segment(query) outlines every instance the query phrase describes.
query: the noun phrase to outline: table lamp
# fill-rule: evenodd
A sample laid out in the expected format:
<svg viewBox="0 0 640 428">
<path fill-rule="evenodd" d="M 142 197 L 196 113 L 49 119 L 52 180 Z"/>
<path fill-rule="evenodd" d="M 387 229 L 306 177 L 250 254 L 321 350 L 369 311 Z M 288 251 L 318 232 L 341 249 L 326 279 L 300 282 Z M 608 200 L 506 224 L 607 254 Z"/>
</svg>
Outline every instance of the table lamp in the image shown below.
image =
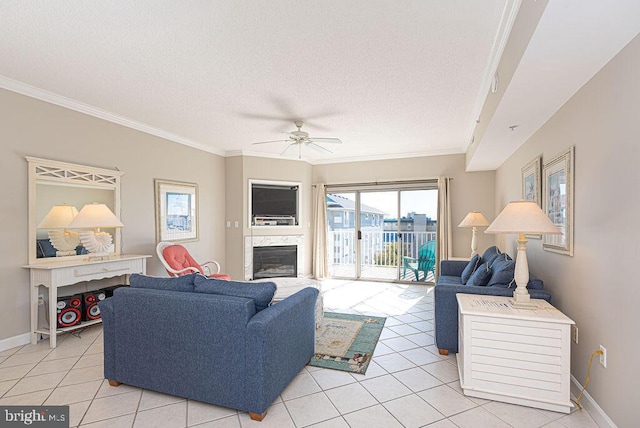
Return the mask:
<svg viewBox="0 0 640 428">
<path fill-rule="evenodd" d="M 54 205 L 49 211 L 42 221 L 38 224 L 37 228 L 42 229 L 48 229 L 48 236 L 52 246 L 56 249 L 56 257 L 65 256 L 76 255 L 76 248 L 80 242 L 78 234 L 79 233 L 68 231 L 67 227 L 78 214 L 78 211 L 75 206 L 63 204 L 61 205 Z"/>
<path fill-rule="evenodd" d="M 529 273 L 526 252 L 526 234 L 561 234 L 561 232 L 534 201 L 511 201 L 496 218 L 484 233 L 497 234 L 517 234 L 517 252 L 514 277 L 517 286 L 513 297 L 512 304 L 517 307 L 535 307 L 530 301 L 530 296 L 526 287 L 529 281 Z"/>
<path fill-rule="evenodd" d="M 477 250 L 477 227 L 484 227 L 489 226 L 488 220 L 479 212 L 469 212 L 467 215 L 457 227 L 461 227 L 472 228 L 471 253 L 471 257 L 478 253 Z"/>
<path fill-rule="evenodd" d="M 91 253 L 90 256 L 99 257 L 103 257 L 114 251 L 113 238 L 109 233 L 100 231 L 100 228 L 120 228 L 125 226 L 105 204 L 95 203 L 85 205 L 74 219 L 67 227 L 71 229 L 93 229 L 79 231 L 80 240 L 83 246 Z"/>
</svg>

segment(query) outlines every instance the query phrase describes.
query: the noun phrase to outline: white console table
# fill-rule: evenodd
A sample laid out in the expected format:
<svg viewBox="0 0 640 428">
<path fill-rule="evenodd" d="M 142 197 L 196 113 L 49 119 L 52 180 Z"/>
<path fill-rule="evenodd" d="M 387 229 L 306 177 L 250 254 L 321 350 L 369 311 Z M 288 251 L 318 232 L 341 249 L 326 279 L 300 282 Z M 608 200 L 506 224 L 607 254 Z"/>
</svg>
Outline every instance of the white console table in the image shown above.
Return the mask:
<svg viewBox="0 0 640 428">
<path fill-rule="evenodd" d="M 57 320 L 56 304 L 58 297 L 58 288 L 75 284 L 86 281 L 97 280 L 121 276 L 127 276 L 135 273 L 146 274 L 146 259 L 150 255 L 117 255 L 104 260 L 64 260 L 56 259 L 49 261 L 31 264 L 23 267 L 30 269 L 30 298 L 31 332 L 31 344 L 37 344 L 39 334 L 49 334 L 50 347 L 55 349 L 57 334 L 88 326 L 89 325 L 101 322 L 101 320 L 88 321 L 72 327 L 57 329 Z M 49 329 L 38 329 L 38 305 L 39 289 L 41 285 L 48 288 L 49 309 Z"/>
<path fill-rule="evenodd" d="M 461 386 L 465 395 L 568 413 L 573 406 L 570 400 L 570 328 L 574 322 L 544 300 L 532 299 L 536 309 L 519 309 L 512 306 L 508 297 L 463 294 L 459 293 L 457 297 L 459 309 L 459 351 L 457 358 Z"/>
</svg>

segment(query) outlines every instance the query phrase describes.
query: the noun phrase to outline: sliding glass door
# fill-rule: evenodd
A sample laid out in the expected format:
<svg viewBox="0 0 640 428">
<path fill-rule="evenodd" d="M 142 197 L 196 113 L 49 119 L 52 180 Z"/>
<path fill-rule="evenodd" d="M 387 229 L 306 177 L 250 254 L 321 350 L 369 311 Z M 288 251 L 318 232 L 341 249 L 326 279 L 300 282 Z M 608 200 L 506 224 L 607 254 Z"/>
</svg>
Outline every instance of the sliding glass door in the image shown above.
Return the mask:
<svg viewBox="0 0 640 428">
<path fill-rule="evenodd" d="M 399 279 L 403 281 L 420 282 L 434 282 L 437 218 L 437 189 L 399 190 L 400 211 L 402 214 L 399 223 L 402 246 L 402 259 L 400 266 Z"/>
<path fill-rule="evenodd" d="M 379 189 L 373 188 L 354 189 L 348 192 L 337 192 L 327 191 L 327 217 L 330 272 L 331 276 L 341 278 L 415 282 L 434 281 L 433 272 L 435 265 L 435 252 L 437 201 L 437 190 L 434 185 L 429 186 L 404 188 L 387 185 Z"/>
<path fill-rule="evenodd" d="M 327 194 L 326 198 L 327 204 L 327 221 L 328 235 L 327 240 L 329 248 L 327 250 L 331 276 L 346 278 L 356 278 L 357 273 L 356 268 L 357 253 L 356 244 L 356 192 L 351 193 L 339 193 Z"/>
<path fill-rule="evenodd" d="M 398 218 L 398 190 L 390 191 L 365 191 L 359 192 L 360 198 L 360 247 L 361 251 L 360 262 L 360 277 L 364 279 L 397 280 L 398 263 L 402 256 L 400 252 L 398 228 L 394 220 Z"/>
</svg>

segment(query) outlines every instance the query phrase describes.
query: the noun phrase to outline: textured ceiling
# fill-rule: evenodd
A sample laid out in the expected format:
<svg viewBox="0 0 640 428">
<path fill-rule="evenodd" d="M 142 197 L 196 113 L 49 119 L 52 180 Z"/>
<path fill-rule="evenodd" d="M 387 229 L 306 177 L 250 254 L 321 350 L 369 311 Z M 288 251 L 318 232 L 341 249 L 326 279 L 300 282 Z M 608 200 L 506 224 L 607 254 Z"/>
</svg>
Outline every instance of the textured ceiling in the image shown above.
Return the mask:
<svg viewBox="0 0 640 428">
<path fill-rule="evenodd" d="M 0 2 L 0 76 L 32 86 L 165 133 L 170 138 L 220 154 L 241 150 L 280 154 L 287 144 L 254 146 L 253 142 L 288 138 L 282 131 L 294 131 L 293 119 L 303 119 L 311 136 L 341 138 L 344 143 L 328 156 L 308 150 L 303 154 L 310 159 L 339 159 L 464 152 L 488 83 L 486 76 L 505 13 L 514 1 L 502 0 L 460 1 L 283 1 L 5 1 Z"/>
<path fill-rule="evenodd" d="M 521 0 L 293 1 L 169 1 L 1 0 L 0 5 L 0 86 L 221 155 L 244 153 L 279 157 L 287 143 L 251 145 L 255 142 L 288 138 L 282 131 L 295 131 L 293 120 L 302 119 L 310 136 L 342 138 L 343 145 L 330 146 L 333 155 L 305 149 L 301 157 L 315 163 L 466 152 L 504 46 Z M 556 0 L 550 2 L 481 140 L 474 143 L 468 165 L 470 170 L 495 169 L 640 30 L 640 1 Z M 507 132 L 508 126 L 518 124 L 517 132 Z"/>
</svg>

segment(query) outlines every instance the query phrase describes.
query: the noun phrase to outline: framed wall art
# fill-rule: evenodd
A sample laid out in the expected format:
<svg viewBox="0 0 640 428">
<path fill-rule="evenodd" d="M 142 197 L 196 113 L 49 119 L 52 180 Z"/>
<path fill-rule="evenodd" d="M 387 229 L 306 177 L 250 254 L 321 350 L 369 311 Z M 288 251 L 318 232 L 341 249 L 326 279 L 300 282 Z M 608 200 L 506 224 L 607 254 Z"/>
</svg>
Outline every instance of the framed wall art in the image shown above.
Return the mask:
<svg viewBox="0 0 640 428">
<path fill-rule="evenodd" d="M 545 235 L 543 241 L 543 248 L 548 251 L 573 256 L 574 216 L 574 148 L 573 146 L 544 165 L 543 170 L 543 210 L 557 227 L 562 231 L 562 235 Z"/>
<path fill-rule="evenodd" d="M 181 242 L 198 241 L 198 185 L 194 183 L 189 183 L 156 179 L 155 184 L 156 218 L 156 238 L 158 242 L 163 241 Z"/>
<path fill-rule="evenodd" d="M 541 207 L 540 187 L 541 189 L 541 155 L 526 164 L 522 169 L 522 200 L 533 200 Z M 529 234 L 525 235 L 530 239 L 542 239 L 542 235 L 538 234 Z"/>
<path fill-rule="evenodd" d="M 522 168 L 522 200 L 534 200 L 541 207 L 540 188 L 541 157 L 538 156 Z"/>
</svg>

